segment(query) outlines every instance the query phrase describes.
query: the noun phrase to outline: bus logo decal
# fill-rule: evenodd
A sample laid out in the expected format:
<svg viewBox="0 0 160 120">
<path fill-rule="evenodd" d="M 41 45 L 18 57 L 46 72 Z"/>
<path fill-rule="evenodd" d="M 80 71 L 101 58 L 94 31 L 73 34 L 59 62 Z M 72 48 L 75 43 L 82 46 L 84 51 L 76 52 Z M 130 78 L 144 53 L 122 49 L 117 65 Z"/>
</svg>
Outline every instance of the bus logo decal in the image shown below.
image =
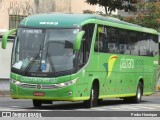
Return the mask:
<svg viewBox="0 0 160 120">
<path fill-rule="evenodd" d="M 42 87 L 42 86 L 38 84 L 36 87 L 38 88 L 36 89 L 41 89 Z"/>
<path fill-rule="evenodd" d="M 45 24 L 50 25 L 58 25 L 58 22 L 40 22 L 39 24 L 43 25 L 47 25 Z"/>
<path fill-rule="evenodd" d="M 130 59 L 126 58 L 128 59 L 123 58 L 122 60 L 121 58 L 120 65 L 120 69 L 133 69 L 135 65 L 134 66 L 135 62 L 134 59 Z M 143 65 L 143 61 L 139 60 L 135 60 L 137 61 L 137 65 L 140 65 L 138 64 Z"/>
<path fill-rule="evenodd" d="M 108 62 L 103 64 L 105 68 L 107 73 L 108 73 L 107 78 L 110 77 L 110 76 L 112 72 L 113 66 L 115 62 L 118 57 L 117 55 L 112 55 L 108 60 Z"/>
</svg>

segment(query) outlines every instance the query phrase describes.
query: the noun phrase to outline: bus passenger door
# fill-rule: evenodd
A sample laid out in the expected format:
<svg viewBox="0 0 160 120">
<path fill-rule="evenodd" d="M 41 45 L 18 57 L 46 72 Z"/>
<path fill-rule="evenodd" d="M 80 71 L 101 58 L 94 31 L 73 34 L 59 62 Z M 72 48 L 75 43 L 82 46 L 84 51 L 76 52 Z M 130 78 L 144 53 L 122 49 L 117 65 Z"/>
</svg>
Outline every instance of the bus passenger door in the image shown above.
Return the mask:
<svg viewBox="0 0 160 120">
<path fill-rule="evenodd" d="M 92 57 L 90 54 L 92 41 L 94 29 L 95 28 L 95 24 L 86 24 L 88 25 L 84 25 L 82 28 L 85 32 L 85 34 L 84 34 L 81 46 L 79 53 L 78 64 L 78 68 L 79 70 L 82 69 L 81 75 L 79 76 L 83 77 L 81 81 L 81 84 L 86 83 L 87 85 L 89 78 L 87 77 L 90 77 L 93 70 L 93 65 L 94 67 L 95 60 L 92 60 L 93 55 Z M 90 56 L 90 60 L 89 62 L 89 58 Z M 94 63 L 91 62 L 93 61 Z"/>
</svg>

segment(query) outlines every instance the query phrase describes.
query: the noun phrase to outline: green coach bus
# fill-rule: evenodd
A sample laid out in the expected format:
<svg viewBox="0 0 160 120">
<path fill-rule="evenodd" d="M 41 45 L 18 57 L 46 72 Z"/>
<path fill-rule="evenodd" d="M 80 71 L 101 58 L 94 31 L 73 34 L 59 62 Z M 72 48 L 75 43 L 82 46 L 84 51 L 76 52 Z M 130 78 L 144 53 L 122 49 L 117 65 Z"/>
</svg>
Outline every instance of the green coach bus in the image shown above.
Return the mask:
<svg viewBox="0 0 160 120">
<path fill-rule="evenodd" d="M 93 107 L 104 98 L 108 98 L 115 97 L 124 99 L 127 102 L 140 103 L 142 95 L 150 95 L 155 92 L 158 74 L 158 60 L 159 56 L 158 43 L 158 34 L 156 30 L 151 29 L 128 23 L 115 18 L 107 17 L 103 17 L 98 15 L 80 14 L 73 14 L 51 13 L 49 14 L 40 14 L 29 16 L 22 20 L 18 28 L 9 31 L 4 34 L 2 41 L 2 48 L 6 49 L 7 40 L 8 36 L 14 33 L 16 34 L 13 47 L 12 53 L 10 81 L 10 93 L 12 98 L 33 99 L 33 107 L 39 107 L 45 103 L 52 103 L 52 101 L 84 101 L 85 107 Z"/>
</svg>

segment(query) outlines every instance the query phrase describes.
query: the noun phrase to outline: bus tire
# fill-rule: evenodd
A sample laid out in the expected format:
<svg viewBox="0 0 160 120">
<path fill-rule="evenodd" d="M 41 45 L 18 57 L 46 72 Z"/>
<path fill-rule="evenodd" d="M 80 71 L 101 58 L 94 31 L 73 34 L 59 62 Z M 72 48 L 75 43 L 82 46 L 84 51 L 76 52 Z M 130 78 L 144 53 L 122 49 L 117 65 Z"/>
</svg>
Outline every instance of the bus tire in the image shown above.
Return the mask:
<svg viewBox="0 0 160 120">
<path fill-rule="evenodd" d="M 140 82 L 139 82 L 137 87 L 136 96 L 132 97 L 129 97 L 123 98 L 124 101 L 130 103 L 140 103 L 141 101 L 143 89 L 142 83 Z"/>
<path fill-rule="evenodd" d="M 43 105 L 42 104 L 41 100 L 33 100 L 33 104 L 34 108 L 39 108 Z"/>
<path fill-rule="evenodd" d="M 85 107 L 87 108 L 91 108 L 97 106 L 98 98 L 98 89 L 95 83 L 94 85 L 93 83 L 90 94 L 90 99 L 85 101 L 84 102 Z"/>
<path fill-rule="evenodd" d="M 97 104 L 97 105 L 101 105 L 103 101 L 103 99 L 98 99 Z"/>
<path fill-rule="evenodd" d="M 133 102 L 136 103 L 140 103 L 141 101 L 142 95 L 143 89 L 142 91 L 143 88 L 141 82 L 139 82 L 137 88 L 136 96 L 134 97 L 133 98 Z"/>
</svg>

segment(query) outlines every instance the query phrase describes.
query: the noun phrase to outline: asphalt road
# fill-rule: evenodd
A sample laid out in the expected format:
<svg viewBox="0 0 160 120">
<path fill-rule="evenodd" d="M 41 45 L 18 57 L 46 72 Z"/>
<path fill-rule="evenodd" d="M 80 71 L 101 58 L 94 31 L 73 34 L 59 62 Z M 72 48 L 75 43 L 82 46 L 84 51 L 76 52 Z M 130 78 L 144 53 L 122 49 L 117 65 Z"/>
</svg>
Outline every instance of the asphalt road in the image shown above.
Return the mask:
<svg viewBox="0 0 160 120">
<path fill-rule="evenodd" d="M 41 108 L 39 109 L 35 109 L 32 104 L 32 100 L 28 99 L 13 99 L 9 97 L 0 97 L 0 111 L 8 110 L 13 111 L 33 111 L 31 110 L 38 111 L 52 111 L 63 110 L 68 111 L 72 110 L 77 111 L 160 111 L 160 92 L 157 92 L 157 93 L 150 96 L 143 96 L 142 98 L 142 102 L 138 104 L 129 103 L 125 103 L 123 100 L 119 99 L 109 99 L 103 100 L 101 104 L 99 106 L 92 108 L 86 108 L 84 107 L 83 102 L 75 102 L 57 101 L 53 101 L 53 104 L 43 104 Z"/>
<path fill-rule="evenodd" d="M 13 113 L 18 112 L 18 113 L 13 115 L 18 115 L 20 111 L 21 112 L 26 112 L 37 113 L 35 112 L 42 114 L 43 118 L 44 116 L 55 117 L 76 117 L 76 120 L 78 120 L 77 116 L 78 117 L 111 117 L 116 117 L 116 119 L 121 120 L 125 120 L 121 118 L 124 117 L 138 117 L 133 115 L 143 115 L 145 112 L 145 115 L 158 115 L 154 117 L 160 117 L 160 92 L 157 92 L 157 93 L 150 96 L 143 96 L 142 98 L 142 102 L 138 104 L 129 103 L 125 103 L 123 100 L 119 99 L 114 99 L 116 98 L 103 100 L 101 104 L 99 106 L 92 108 L 85 108 L 82 101 L 78 102 L 72 102 L 58 101 L 54 101 L 53 104 L 48 105 L 44 104 L 41 108 L 35 109 L 32 104 L 32 100 L 26 99 L 13 99 L 9 97 L 0 97 L 0 117 L 1 117 L 3 112 L 8 112 Z M 137 116 L 140 117 L 145 117 L 143 116 Z M 148 116 L 151 117 L 153 116 Z"/>
</svg>

